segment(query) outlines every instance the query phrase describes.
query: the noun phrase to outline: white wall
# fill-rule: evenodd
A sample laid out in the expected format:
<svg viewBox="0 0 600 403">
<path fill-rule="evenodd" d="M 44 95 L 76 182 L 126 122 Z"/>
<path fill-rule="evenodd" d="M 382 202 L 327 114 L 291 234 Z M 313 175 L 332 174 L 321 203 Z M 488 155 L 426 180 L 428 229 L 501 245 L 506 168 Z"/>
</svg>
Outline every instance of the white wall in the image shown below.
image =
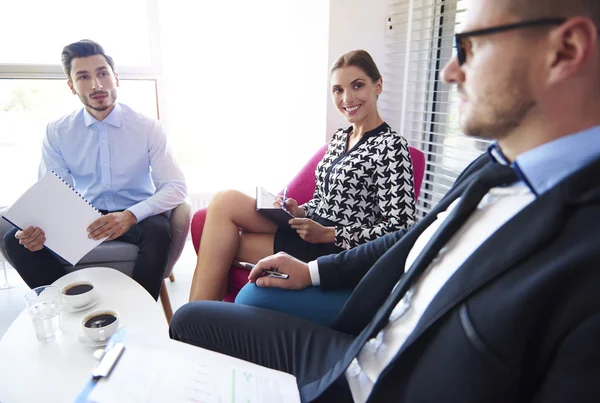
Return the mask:
<svg viewBox="0 0 600 403">
<path fill-rule="evenodd" d="M 386 25 L 386 18 L 387 0 L 330 0 L 330 10 L 328 67 L 332 65 L 335 60 L 344 53 L 356 49 L 364 49 L 370 53 L 380 70 L 384 52 L 384 40 Z M 349 126 L 347 122 L 336 110 L 332 103 L 328 82 L 327 93 L 328 101 L 327 105 L 326 132 L 328 141 L 337 128 Z M 384 78 L 384 92 L 385 90 L 385 76 Z"/>
<path fill-rule="evenodd" d="M 255 2 L 232 0 L 226 2 L 195 2 L 193 7 L 182 7 L 183 0 L 158 0 L 161 30 L 166 107 L 160 113 L 167 118 L 169 132 L 187 176 L 189 192 L 210 192 L 229 187 L 252 191 L 257 183 L 276 193 L 290 179 L 324 141 L 328 140 L 336 129 L 349 124 L 332 107 L 327 70 L 341 54 L 354 49 L 366 49 L 382 68 L 387 0 L 263 0 Z M 227 146 L 223 146 L 223 138 L 228 136 Z M 218 177 L 206 172 L 219 172 Z M 245 161 L 241 165 L 230 162 Z M 255 140 L 261 136 L 261 145 Z"/>
<path fill-rule="evenodd" d="M 207 1 L 159 0 L 165 106 L 160 115 L 167 116 L 169 135 L 179 161 L 185 171 L 189 193 L 211 193 L 226 188 L 235 188 L 253 194 L 257 184 L 273 192 L 279 191 L 298 171 L 322 144 L 325 138 L 326 100 L 323 91 L 327 81 L 328 2 L 323 0 L 263 0 L 252 2 L 245 0 Z"/>
</svg>

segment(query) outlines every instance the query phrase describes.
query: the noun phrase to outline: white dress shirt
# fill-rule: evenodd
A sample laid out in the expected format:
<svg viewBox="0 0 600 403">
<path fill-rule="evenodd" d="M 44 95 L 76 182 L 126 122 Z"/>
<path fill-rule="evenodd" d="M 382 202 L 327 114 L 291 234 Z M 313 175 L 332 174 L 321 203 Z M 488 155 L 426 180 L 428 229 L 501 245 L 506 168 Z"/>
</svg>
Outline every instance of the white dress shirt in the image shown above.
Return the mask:
<svg viewBox="0 0 600 403">
<path fill-rule="evenodd" d="M 482 199 L 477 208 L 461 228 L 440 251 L 421 277 L 392 311 L 388 325 L 374 338 L 368 341 L 346 371 L 346 377 L 355 402 L 366 402 L 378 377 L 392 360 L 416 326 L 425 311 L 435 296 L 448 280 L 472 253 L 493 233 L 526 206 L 534 200 L 535 196 L 521 181 L 520 182 L 512 186 L 503 188 L 494 188 Z M 405 270 L 408 270 L 421 251 L 461 198 L 452 203 L 445 212 L 439 213 L 436 220 L 418 237 L 405 262 Z M 308 264 L 312 281 L 318 280 L 318 264 L 314 261 Z"/>
</svg>

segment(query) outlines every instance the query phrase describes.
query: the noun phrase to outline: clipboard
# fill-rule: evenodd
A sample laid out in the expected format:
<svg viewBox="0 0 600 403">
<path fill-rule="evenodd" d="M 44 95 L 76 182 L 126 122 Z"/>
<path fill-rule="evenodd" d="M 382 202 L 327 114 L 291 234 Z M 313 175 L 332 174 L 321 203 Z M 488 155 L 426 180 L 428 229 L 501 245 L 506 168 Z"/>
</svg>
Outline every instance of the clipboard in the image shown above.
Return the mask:
<svg viewBox="0 0 600 403">
<path fill-rule="evenodd" d="M 163 402 L 182 403 L 196 400 L 240 402 L 273 403 L 301 403 L 296 377 L 292 375 L 167 338 L 130 329 L 124 344 L 122 329 L 109 340 L 104 358 L 120 345 L 127 346 L 115 361 L 106 366 L 111 368 L 105 376 L 91 376 L 75 401 L 77 403 L 116 403 Z M 99 365 L 93 372 L 104 364 L 101 360 Z"/>
</svg>

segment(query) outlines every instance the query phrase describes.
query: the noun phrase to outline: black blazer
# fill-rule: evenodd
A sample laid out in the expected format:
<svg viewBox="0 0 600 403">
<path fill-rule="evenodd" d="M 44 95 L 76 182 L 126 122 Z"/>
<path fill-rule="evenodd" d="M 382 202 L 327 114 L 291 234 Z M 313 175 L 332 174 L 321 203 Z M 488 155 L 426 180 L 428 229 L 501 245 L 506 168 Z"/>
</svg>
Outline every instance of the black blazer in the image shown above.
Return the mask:
<svg viewBox="0 0 600 403">
<path fill-rule="evenodd" d="M 510 403 L 519 402 L 600 402 L 600 158 L 569 177 L 536 199 L 498 230 L 471 255 L 443 287 L 428 307 L 416 328 L 375 384 L 369 402 L 412 402 Z M 483 156 L 469 166 L 439 205 L 408 232 L 398 232 L 337 255 L 318 259 L 322 288 L 329 289 L 356 285 L 356 289 L 338 316 L 333 328 L 360 337 L 374 337 L 375 331 L 368 326 L 403 273 L 405 260 L 416 239 L 436 218 L 490 162 Z M 318 396 L 342 375 L 349 357 L 349 352 L 337 366 L 320 379 L 300 389 L 304 399 L 311 400 Z"/>
</svg>

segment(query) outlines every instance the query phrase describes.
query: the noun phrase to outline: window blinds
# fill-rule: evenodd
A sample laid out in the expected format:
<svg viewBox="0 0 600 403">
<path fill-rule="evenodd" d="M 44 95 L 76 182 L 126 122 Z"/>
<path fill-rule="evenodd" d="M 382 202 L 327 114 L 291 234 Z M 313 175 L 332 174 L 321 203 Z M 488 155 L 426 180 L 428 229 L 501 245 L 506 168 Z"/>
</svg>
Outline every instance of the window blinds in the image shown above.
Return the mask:
<svg viewBox="0 0 600 403">
<path fill-rule="evenodd" d="M 393 128 L 406 137 L 410 145 L 424 152 L 426 161 L 425 174 L 417 207 L 418 216 L 421 217 L 431 210 L 447 192 L 460 172 L 487 148 L 488 141 L 467 137 L 461 133 L 458 124 L 458 95 L 455 87 L 441 82 L 441 71 L 445 64 L 454 53 L 454 32 L 464 16 L 465 0 L 388 0 L 384 61 L 381 68 L 384 81 L 384 91 L 380 99 L 380 109 L 383 117 Z"/>
</svg>

